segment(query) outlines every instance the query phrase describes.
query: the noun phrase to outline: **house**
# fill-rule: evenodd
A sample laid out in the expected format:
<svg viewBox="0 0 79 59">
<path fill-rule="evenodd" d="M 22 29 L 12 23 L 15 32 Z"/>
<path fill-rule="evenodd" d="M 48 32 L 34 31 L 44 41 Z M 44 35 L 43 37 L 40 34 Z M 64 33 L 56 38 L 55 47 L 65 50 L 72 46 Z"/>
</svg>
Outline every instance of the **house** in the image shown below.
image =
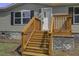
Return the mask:
<svg viewBox="0 0 79 59">
<path fill-rule="evenodd" d="M 78 8 L 79 4 L 73 4 L 75 3 L 70 4 L 58 3 L 59 4 L 55 3 L 35 3 L 37 4 L 33 3 L 25 3 L 19 4 L 15 3 L 17 4 L 11 4 L 11 7 L 10 5 L 6 8 L 4 8 L 0 9 L 0 33 L 1 35 L 8 34 L 10 35 L 10 39 L 22 39 L 22 54 L 29 55 L 52 55 L 53 48 L 52 44 L 53 45 L 51 40 L 53 40 L 53 36 L 58 36 L 69 37 L 73 37 L 76 33 L 78 37 L 79 29 L 79 20 L 78 22 L 79 17 L 78 19 L 79 13 L 78 15 L 79 11 L 78 13 L 79 7 Z M 38 46 L 41 47 L 45 47 L 45 49 L 41 48 L 38 48 Z M 30 38 L 33 41 L 31 42 L 30 43 Z M 42 43 L 45 43 L 45 44 L 40 44 L 41 42 L 42 40 Z M 35 51 L 35 53 L 30 53 L 34 51 Z M 31 46 L 30 48 L 27 46 Z M 35 30 L 36 32 L 33 31 Z M 33 35 L 33 39 L 32 37 Z M 37 45 L 36 43 L 37 41 Z M 45 39 L 45 42 L 44 41 Z M 36 47 L 33 47 L 34 46 Z M 39 54 L 36 54 L 37 53 Z"/>
</svg>

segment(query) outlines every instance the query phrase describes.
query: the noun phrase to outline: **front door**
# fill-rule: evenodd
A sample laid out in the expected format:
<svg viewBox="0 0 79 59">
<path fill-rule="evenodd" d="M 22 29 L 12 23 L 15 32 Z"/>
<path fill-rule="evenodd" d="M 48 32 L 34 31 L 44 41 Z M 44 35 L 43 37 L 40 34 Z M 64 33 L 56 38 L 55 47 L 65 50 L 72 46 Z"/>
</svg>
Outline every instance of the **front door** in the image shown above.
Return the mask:
<svg viewBox="0 0 79 59">
<path fill-rule="evenodd" d="M 49 29 L 48 26 L 49 28 L 48 23 L 48 18 L 46 17 L 44 17 L 42 21 L 42 31 L 49 31 Z"/>
<path fill-rule="evenodd" d="M 42 31 L 49 31 L 49 26 L 51 18 L 52 10 L 51 8 L 42 8 L 42 12 L 41 10 L 42 14 L 42 18 L 41 23 Z"/>
</svg>

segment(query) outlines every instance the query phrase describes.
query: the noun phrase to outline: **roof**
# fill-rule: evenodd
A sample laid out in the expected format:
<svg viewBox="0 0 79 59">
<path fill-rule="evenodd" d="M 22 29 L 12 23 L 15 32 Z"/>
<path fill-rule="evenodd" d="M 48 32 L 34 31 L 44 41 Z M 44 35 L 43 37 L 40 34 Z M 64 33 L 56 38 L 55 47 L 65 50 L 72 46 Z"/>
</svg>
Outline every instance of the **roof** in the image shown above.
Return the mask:
<svg viewBox="0 0 79 59">
<path fill-rule="evenodd" d="M 23 5 L 24 4 L 28 4 L 26 3 L 0 3 L 0 11 L 5 11 L 13 8 L 17 6 Z M 79 5 L 79 3 L 37 3 L 35 4 L 40 4 L 52 7 L 64 6 L 68 6 Z"/>
<path fill-rule="evenodd" d="M 5 9 L 14 5 L 16 3 L 0 3 L 0 9 Z"/>
</svg>

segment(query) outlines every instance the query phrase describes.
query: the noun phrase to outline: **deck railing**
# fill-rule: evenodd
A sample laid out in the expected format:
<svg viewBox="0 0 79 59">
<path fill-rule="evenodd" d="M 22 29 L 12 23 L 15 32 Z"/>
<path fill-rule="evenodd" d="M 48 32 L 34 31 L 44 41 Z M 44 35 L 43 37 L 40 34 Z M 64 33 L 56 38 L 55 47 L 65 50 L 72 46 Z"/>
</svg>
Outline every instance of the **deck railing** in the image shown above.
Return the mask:
<svg viewBox="0 0 79 59">
<path fill-rule="evenodd" d="M 67 33 L 67 35 L 70 34 L 71 34 L 71 22 L 72 24 L 71 19 L 73 18 L 67 15 L 54 15 L 52 18 L 52 23 L 51 27 L 52 25 L 51 30 L 52 32 L 57 35 L 57 34 L 60 35 L 66 35 Z"/>
</svg>

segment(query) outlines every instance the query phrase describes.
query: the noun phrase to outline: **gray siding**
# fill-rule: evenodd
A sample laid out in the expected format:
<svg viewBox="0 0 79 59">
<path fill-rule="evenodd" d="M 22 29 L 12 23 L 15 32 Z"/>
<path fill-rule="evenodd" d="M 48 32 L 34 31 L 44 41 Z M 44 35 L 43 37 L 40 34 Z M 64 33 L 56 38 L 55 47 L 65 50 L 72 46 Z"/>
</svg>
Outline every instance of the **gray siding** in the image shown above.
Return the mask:
<svg viewBox="0 0 79 59">
<path fill-rule="evenodd" d="M 53 14 L 56 15 L 64 14 L 68 15 L 68 8 L 66 7 L 54 7 L 53 10 Z"/>
<path fill-rule="evenodd" d="M 13 9 L 6 12 L 0 12 L 0 31 L 19 31 L 19 32 L 23 29 L 24 25 L 19 25 L 15 26 L 15 25 L 12 26 L 10 22 L 11 22 L 11 17 L 10 13 L 11 11 L 15 11 L 28 10 L 35 10 L 36 13 L 38 10 L 38 9 L 43 8 L 50 7 L 48 6 L 47 6 L 39 4 L 24 4 L 24 5 L 16 7 L 17 8 L 13 8 Z M 68 14 L 68 7 L 52 7 L 53 9 L 53 14 L 56 14 L 54 15 L 59 14 Z M 77 33 L 79 33 L 79 25 L 72 25 L 72 32 Z"/>
<path fill-rule="evenodd" d="M 25 4 L 23 5 L 18 7 L 6 12 L 1 12 L 0 15 L 0 31 L 21 31 L 23 29 L 24 25 L 15 25 L 17 26 L 13 25 L 12 27 L 11 22 L 11 11 L 15 11 L 28 10 L 35 10 L 37 13 L 37 10 L 41 8 L 47 7 L 49 7 L 44 5 L 38 4 Z"/>
</svg>

